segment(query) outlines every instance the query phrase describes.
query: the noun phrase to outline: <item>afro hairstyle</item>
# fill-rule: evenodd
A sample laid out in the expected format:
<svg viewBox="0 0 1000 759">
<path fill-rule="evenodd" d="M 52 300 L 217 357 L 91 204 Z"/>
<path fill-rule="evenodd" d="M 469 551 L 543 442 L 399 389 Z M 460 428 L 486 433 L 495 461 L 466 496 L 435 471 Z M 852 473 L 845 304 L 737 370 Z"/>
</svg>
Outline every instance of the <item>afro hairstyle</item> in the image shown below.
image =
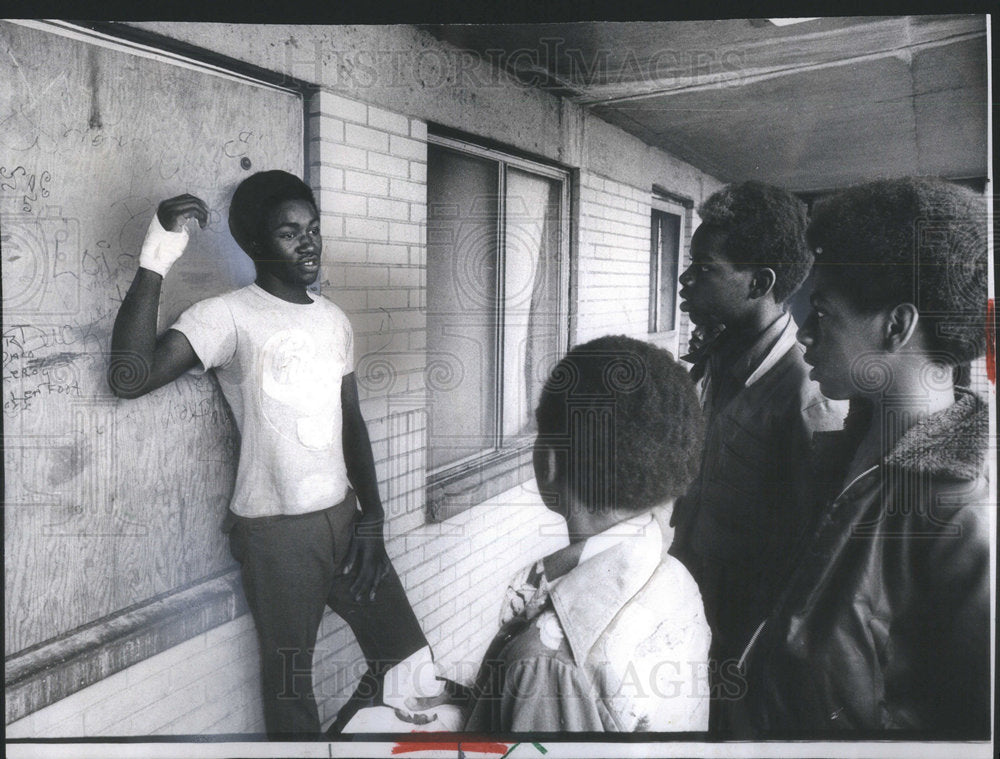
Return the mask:
<svg viewBox="0 0 1000 759">
<path fill-rule="evenodd" d="M 241 182 L 234 191 L 229 210 L 229 228 L 235 240 L 244 251 L 253 258 L 253 244 L 263 238 L 268 214 L 274 208 L 283 202 L 291 200 L 304 200 L 317 207 L 312 190 L 299 178 L 287 172 L 279 170 L 256 172 Z"/>
<path fill-rule="evenodd" d="M 850 188 L 818 203 L 807 234 L 809 244 L 815 248 L 817 270 L 822 269 L 854 306 L 868 313 L 907 302 L 916 306 L 930 347 L 940 362 L 954 366 L 981 356 L 985 351 L 985 316 L 987 297 L 987 217 L 983 200 L 968 190 L 939 179 L 910 177 L 875 181 Z"/>
<path fill-rule="evenodd" d="M 772 292 L 776 302 L 783 303 L 795 292 L 806 278 L 812 266 L 813 256 L 806 242 L 807 208 L 804 203 L 783 189 L 754 181 L 729 185 L 711 195 L 699 208 L 702 225 L 726 235 L 725 248 L 727 256 L 734 265 L 745 267 L 770 267 L 775 273 L 775 281 Z"/>
<path fill-rule="evenodd" d="M 666 350 L 626 336 L 604 336 L 573 348 L 554 368 L 542 390 L 536 413 L 539 437 L 554 447 L 567 465 L 570 488 L 585 507 L 596 509 L 611 506 L 626 511 L 641 511 L 683 494 L 697 473 L 705 434 L 702 412 L 691 378 Z"/>
</svg>

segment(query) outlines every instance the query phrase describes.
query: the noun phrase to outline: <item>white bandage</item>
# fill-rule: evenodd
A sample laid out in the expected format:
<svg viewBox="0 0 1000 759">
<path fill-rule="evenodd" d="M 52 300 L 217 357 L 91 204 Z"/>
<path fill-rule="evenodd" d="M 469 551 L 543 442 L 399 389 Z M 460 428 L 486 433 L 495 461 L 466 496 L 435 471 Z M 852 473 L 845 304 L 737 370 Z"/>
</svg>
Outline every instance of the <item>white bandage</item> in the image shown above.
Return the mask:
<svg viewBox="0 0 1000 759">
<path fill-rule="evenodd" d="M 141 250 L 139 262 L 140 267 L 151 270 L 165 277 L 168 271 L 173 264 L 183 253 L 189 238 L 186 227 L 177 232 L 172 232 L 163 228 L 155 212 L 149 226 Z"/>
</svg>

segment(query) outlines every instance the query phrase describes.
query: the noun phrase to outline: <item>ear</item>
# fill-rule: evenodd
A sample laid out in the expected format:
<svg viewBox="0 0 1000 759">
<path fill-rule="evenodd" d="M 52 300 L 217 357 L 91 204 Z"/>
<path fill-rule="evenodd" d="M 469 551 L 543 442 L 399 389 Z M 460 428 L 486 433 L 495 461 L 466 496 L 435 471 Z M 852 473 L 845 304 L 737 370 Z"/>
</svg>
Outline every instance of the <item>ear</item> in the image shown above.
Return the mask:
<svg viewBox="0 0 1000 759">
<path fill-rule="evenodd" d="M 550 488 L 555 482 L 557 477 L 557 469 L 556 452 L 551 444 L 537 440 L 533 450 L 533 463 L 536 479 L 540 489 Z"/>
<path fill-rule="evenodd" d="M 884 327 L 887 348 L 891 352 L 897 352 L 913 340 L 919 321 L 919 310 L 911 303 L 901 303 L 887 313 Z"/>
<path fill-rule="evenodd" d="M 776 280 L 776 275 L 773 269 L 766 267 L 762 267 L 755 271 L 750 283 L 750 296 L 755 299 L 763 297 L 772 291 Z"/>
</svg>

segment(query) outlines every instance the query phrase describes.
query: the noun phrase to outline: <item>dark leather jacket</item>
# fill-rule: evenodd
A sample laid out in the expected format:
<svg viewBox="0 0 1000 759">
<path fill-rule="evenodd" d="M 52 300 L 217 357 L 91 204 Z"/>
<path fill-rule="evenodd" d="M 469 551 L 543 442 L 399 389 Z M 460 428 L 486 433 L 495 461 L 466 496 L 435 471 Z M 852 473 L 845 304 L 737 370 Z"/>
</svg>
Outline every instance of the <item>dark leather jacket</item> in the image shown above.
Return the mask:
<svg viewBox="0 0 1000 759">
<path fill-rule="evenodd" d="M 990 722 L 990 603 L 989 498 L 984 468 L 988 423 L 986 404 L 973 393 L 960 390 L 955 404 L 909 429 L 882 463 L 859 476 L 833 499 L 802 548 L 775 608 L 744 653 L 746 695 L 733 704 L 734 721 L 748 737 L 847 730 L 864 732 L 903 731 L 925 738 L 988 738 Z M 819 484 L 837 481 L 834 472 L 843 473 L 859 438 L 850 423 L 843 432 L 816 436 Z"/>
</svg>

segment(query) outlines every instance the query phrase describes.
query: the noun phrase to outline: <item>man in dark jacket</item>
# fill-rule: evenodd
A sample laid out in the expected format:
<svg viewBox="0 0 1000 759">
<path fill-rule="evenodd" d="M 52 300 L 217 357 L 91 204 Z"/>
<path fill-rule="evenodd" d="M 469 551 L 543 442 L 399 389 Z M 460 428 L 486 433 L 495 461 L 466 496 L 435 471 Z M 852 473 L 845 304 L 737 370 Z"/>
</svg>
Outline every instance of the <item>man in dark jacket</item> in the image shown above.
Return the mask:
<svg viewBox="0 0 1000 759">
<path fill-rule="evenodd" d="M 989 499 L 984 472 L 988 425 L 986 405 L 976 394 L 953 386 L 953 368 L 984 354 L 984 317 L 987 295 L 987 219 L 977 197 L 941 181 L 906 179 L 871 183 L 842 192 L 820 207 L 809 230 L 818 261 L 810 315 L 799 334 L 814 376 L 826 396 L 852 401 L 846 430 L 817 439 L 815 491 L 826 505 L 812 535 L 804 542 L 778 603 L 742 656 L 749 692 L 733 706 L 734 721 L 750 736 L 851 731 L 884 738 L 887 731 L 919 738 L 986 739 L 990 728 L 990 602 Z"/>
<path fill-rule="evenodd" d="M 682 306 L 696 326 L 707 333 L 709 342 L 701 348 L 692 373 L 701 379 L 701 397 L 708 425 L 701 469 L 686 496 L 676 505 L 677 534 L 670 552 L 683 560 L 698 581 L 712 633 L 713 731 L 726 729 L 718 720 L 720 699 L 739 695 L 734 670 L 740 652 L 771 605 L 790 549 L 811 518 L 802 498 L 808 450 L 814 431 L 840 429 L 847 407 L 829 402 L 810 379 L 795 335 L 796 327 L 783 306 L 808 275 L 813 257 L 805 243 L 806 206 L 781 189 L 749 181 L 714 193 L 699 210 L 703 222 L 692 238 L 690 267 L 680 276 Z"/>
</svg>

